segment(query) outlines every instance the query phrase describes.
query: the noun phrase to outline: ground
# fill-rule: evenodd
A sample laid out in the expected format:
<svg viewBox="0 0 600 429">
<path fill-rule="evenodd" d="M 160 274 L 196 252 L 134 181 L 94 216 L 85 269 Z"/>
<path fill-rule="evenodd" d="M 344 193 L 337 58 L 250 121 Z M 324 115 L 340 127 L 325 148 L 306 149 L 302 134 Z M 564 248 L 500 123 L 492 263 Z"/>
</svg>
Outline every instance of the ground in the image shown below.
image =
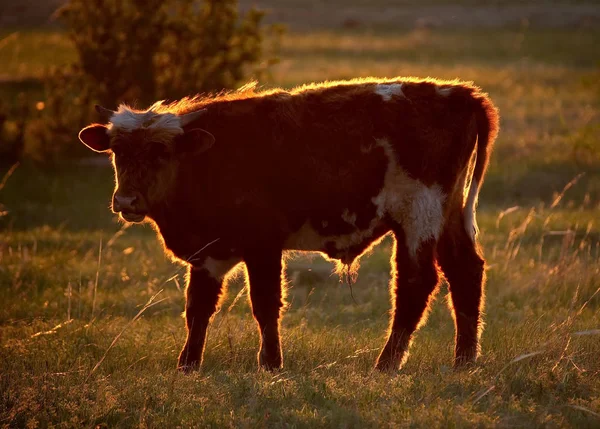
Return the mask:
<svg viewBox="0 0 600 429">
<path fill-rule="evenodd" d="M 515 24 L 468 26 L 407 25 L 399 29 L 368 24 L 365 17 L 355 25 L 320 25 L 309 31 L 293 20 L 283 42 L 281 60 L 266 85 L 291 86 L 310 81 L 372 75 L 381 76 L 412 75 L 473 80 L 487 91 L 502 112 L 501 132 L 482 194 L 478 218 L 487 264 L 486 324 L 479 363 L 463 371 L 452 370 L 453 324 L 446 303 L 447 288 L 442 284 L 427 324 L 418 332 L 407 365 L 395 375 L 377 373 L 371 368 L 384 342 L 390 305 L 388 295 L 390 238 L 364 259 L 353 291 L 331 274 L 332 267 L 318 256 L 296 255 L 288 259 L 289 307 L 283 322 L 284 371 L 273 373 L 257 370 L 258 333 L 251 316 L 241 275 L 231 281 L 228 296 L 210 329 L 203 370 L 188 377 L 175 370 L 177 354 L 184 341 L 183 302 L 183 268 L 168 262 L 150 228 L 120 224 L 108 210 L 113 183 L 112 172 L 103 165 L 66 165 L 42 168 L 23 163 L 0 187 L 0 201 L 7 212 L 0 220 L 0 424 L 7 427 L 80 426 L 381 427 L 600 427 L 600 125 L 600 31 L 587 25 Z M 15 30 L 0 35 L 0 93 L 6 101 L 33 85 L 44 66 L 73 58 L 68 40 L 56 29 Z M 589 2 L 547 4 L 550 15 L 552 4 L 568 9 L 590 8 L 598 15 L 598 6 Z M 367 2 L 355 1 L 353 10 L 363 10 Z M 431 1 L 431 7 L 458 3 Z M 529 2 L 508 2 L 515 7 Z"/>
</svg>

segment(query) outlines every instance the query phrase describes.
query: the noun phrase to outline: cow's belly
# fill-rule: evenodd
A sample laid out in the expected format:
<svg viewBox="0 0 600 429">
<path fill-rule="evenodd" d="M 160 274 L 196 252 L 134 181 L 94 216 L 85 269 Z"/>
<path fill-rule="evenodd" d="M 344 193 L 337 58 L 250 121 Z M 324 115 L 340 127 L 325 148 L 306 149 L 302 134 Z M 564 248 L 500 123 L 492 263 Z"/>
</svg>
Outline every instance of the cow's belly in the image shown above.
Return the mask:
<svg viewBox="0 0 600 429">
<path fill-rule="evenodd" d="M 315 251 L 324 253 L 331 258 L 340 260 L 343 264 L 350 264 L 370 247 L 372 243 L 379 239 L 389 231 L 389 227 L 387 227 L 381 218 L 374 218 L 367 228 L 361 229 L 356 228 L 349 233 L 337 235 L 329 235 L 319 231 L 310 221 L 306 221 L 299 230 L 289 235 L 284 244 L 285 250 Z"/>
</svg>

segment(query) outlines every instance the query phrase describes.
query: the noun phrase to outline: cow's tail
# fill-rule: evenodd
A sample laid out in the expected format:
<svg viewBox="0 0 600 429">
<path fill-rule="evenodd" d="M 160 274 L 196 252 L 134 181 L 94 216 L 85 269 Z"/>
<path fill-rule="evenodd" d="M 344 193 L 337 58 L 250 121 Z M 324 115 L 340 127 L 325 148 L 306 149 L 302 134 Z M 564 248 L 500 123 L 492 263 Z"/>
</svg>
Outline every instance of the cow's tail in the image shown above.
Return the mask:
<svg viewBox="0 0 600 429">
<path fill-rule="evenodd" d="M 482 185 L 489 161 L 489 159 L 499 128 L 499 115 L 496 108 L 486 94 L 476 93 L 474 96 L 477 131 L 476 157 L 469 188 L 468 195 L 464 208 L 464 225 L 467 232 L 474 242 L 478 232 L 475 212 L 478 200 L 479 191 Z"/>
</svg>

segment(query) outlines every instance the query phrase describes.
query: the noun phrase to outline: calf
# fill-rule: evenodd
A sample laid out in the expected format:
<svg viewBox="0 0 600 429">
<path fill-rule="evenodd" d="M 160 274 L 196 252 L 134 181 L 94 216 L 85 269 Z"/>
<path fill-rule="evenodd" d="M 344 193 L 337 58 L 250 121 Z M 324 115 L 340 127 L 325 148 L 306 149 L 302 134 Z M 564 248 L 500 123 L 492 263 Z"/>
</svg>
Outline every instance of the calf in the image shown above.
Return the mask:
<svg viewBox="0 0 600 429">
<path fill-rule="evenodd" d="M 412 335 L 423 321 L 441 271 L 449 284 L 456 329 L 455 366 L 473 362 L 478 356 L 485 263 L 476 240 L 475 206 L 498 127 L 498 113 L 487 96 L 470 83 L 408 78 L 366 79 L 306 85 L 289 91 L 278 89 L 258 91 L 252 83 L 237 91 L 210 97 L 186 98 L 171 104 L 159 102 L 142 111 L 121 105 L 116 112 L 97 107 L 109 123 L 89 125 L 80 132 L 79 139 L 94 151 L 111 153 L 116 177 L 112 209 L 128 222 L 151 222 L 171 256 L 189 265 L 186 293 L 187 340 L 179 357 L 179 369 L 190 370 L 201 364 L 208 323 L 218 307 L 227 274 L 242 260 L 246 266 L 252 309 L 261 337 L 258 363 L 269 370 L 283 366 L 280 338 L 280 319 L 284 302 L 282 254 L 283 250 L 318 251 L 355 271 L 360 256 L 390 231 L 395 236 L 390 287 L 393 307 L 387 342 L 376 363 L 378 370 L 397 370 L 406 358 Z"/>
</svg>

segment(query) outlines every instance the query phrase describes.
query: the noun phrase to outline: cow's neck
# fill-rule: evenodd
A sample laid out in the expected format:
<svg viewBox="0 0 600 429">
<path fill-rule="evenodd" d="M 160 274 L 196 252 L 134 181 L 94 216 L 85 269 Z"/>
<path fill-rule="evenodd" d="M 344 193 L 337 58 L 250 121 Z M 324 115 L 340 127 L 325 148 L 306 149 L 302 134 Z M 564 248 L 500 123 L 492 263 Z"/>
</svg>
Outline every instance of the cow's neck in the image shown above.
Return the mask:
<svg viewBox="0 0 600 429">
<path fill-rule="evenodd" d="M 199 229 L 195 226 L 189 225 L 189 215 L 182 206 L 171 198 L 167 198 L 160 203 L 152 207 L 150 211 L 150 216 L 154 221 L 157 227 L 157 232 L 161 235 L 165 245 L 176 257 L 184 260 L 188 259 L 198 245 L 195 241 L 202 241 L 201 237 L 198 237 Z"/>
</svg>

